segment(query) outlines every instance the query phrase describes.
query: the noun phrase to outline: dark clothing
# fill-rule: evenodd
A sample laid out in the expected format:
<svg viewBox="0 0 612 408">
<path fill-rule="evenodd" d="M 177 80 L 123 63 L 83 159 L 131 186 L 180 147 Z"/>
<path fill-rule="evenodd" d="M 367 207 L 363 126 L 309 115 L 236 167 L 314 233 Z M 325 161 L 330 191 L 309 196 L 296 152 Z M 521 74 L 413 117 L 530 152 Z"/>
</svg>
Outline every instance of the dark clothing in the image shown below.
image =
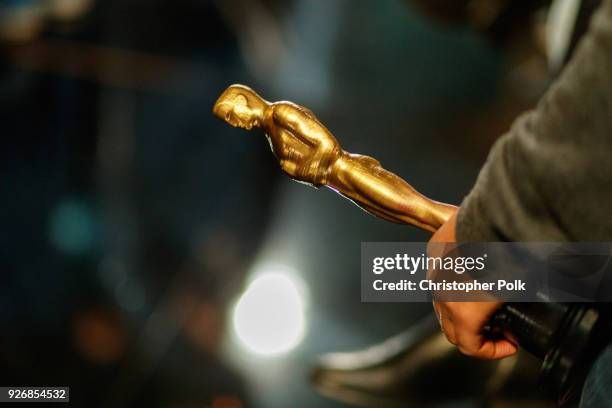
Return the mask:
<svg viewBox="0 0 612 408">
<path fill-rule="evenodd" d="M 592 19 L 589 30 L 581 41 L 574 56 L 560 76 L 543 97 L 536 109 L 526 113 L 516 120 L 510 131 L 495 144 L 472 190 L 465 199 L 458 214 L 457 241 L 612 241 L 612 0 L 604 0 Z"/>
<path fill-rule="evenodd" d="M 580 408 L 602 408 L 609 407 L 612 400 L 612 343 L 603 351 L 591 369 L 584 385 L 580 403 Z"/>
</svg>

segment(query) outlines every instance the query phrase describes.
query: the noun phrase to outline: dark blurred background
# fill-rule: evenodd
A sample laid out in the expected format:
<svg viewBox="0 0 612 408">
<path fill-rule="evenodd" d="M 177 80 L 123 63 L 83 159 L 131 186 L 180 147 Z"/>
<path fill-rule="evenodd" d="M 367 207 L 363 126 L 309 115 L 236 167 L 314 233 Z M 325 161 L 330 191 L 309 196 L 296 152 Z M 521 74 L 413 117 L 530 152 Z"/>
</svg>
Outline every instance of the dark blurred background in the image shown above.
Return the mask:
<svg viewBox="0 0 612 408">
<path fill-rule="evenodd" d="M 427 241 L 428 233 L 373 218 L 328 190 L 306 188 L 283 177 L 263 135 L 232 129 L 211 116 L 216 97 L 231 83 L 249 84 L 269 100 L 287 99 L 311 108 L 350 152 L 370 154 L 431 198 L 457 204 L 470 189 L 492 143 L 507 129 L 516 115 L 533 105 L 547 84 L 548 75 L 541 45 L 541 2 L 509 8 L 510 1 L 474 2 L 466 16 L 465 2 L 254 0 L 0 0 L 0 195 L 2 226 L 0 249 L 0 385 L 70 386 L 72 406 L 227 407 L 342 406 L 318 396 L 307 383 L 310 363 L 323 352 L 361 348 L 403 330 L 430 312 L 430 304 L 369 304 L 360 302 L 359 259 L 361 241 Z M 234 304 L 252 280 L 268 272 L 285 273 L 298 289 L 305 327 L 280 354 L 261 355 L 236 333 Z"/>
</svg>

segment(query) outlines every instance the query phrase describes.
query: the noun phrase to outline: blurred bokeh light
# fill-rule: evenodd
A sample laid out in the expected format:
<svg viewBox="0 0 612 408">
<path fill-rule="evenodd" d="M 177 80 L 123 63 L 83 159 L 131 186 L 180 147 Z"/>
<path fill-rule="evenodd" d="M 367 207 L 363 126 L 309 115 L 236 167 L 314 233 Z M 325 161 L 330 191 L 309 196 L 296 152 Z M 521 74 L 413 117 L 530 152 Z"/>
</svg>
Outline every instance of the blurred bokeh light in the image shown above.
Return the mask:
<svg viewBox="0 0 612 408">
<path fill-rule="evenodd" d="M 289 276 L 278 273 L 266 273 L 256 278 L 240 297 L 235 307 L 233 315 L 234 328 L 238 337 L 246 348 L 255 353 L 265 355 L 273 355 L 285 353 L 296 347 L 303 338 L 305 329 L 304 300 L 299 291 L 297 286 Z"/>
</svg>

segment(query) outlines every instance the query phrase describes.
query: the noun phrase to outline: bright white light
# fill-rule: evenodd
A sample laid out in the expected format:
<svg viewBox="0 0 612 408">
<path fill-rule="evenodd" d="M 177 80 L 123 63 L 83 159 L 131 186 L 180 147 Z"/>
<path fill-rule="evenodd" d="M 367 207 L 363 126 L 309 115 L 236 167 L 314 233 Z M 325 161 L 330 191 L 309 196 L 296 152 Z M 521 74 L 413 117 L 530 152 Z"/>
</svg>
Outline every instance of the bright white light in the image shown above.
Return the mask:
<svg viewBox="0 0 612 408">
<path fill-rule="evenodd" d="M 274 273 L 270 273 L 261 276 L 254 280 L 240 298 L 234 310 L 234 328 L 238 337 L 248 349 L 258 354 L 270 355 L 287 352 L 297 346 L 304 336 L 304 310 L 302 298 L 295 284 L 285 275 Z"/>
</svg>

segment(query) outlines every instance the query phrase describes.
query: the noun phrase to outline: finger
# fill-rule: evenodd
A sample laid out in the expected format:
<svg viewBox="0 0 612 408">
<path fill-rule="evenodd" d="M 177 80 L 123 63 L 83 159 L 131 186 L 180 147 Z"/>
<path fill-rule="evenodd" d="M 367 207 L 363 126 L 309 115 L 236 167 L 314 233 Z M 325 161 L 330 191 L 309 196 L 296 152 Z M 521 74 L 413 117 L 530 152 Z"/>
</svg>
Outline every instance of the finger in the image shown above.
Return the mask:
<svg viewBox="0 0 612 408">
<path fill-rule="evenodd" d="M 482 339 L 482 343 L 480 345 L 476 346 L 462 337 L 458 341 L 457 346 L 462 353 L 472 357 L 495 360 L 505 358 L 515 354 L 519 348 L 514 343 L 506 339 L 491 340 L 487 339 Z"/>
<path fill-rule="evenodd" d="M 457 334 L 457 345 L 461 352 L 469 356 L 484 358 L 491 358 L 494 352 L 493 342 L 484 337 L 480 330 L 479 325 L 474 325 L 467 321 L 463 320 L 460 329 Z"/>
<path fill-rule="evenodd" d="M 518 346 L 514 343 L 506 339 L 502 339 L 498 340 L 490 340 L 484 343 L 493 342 L 493 352 L 489 356 L 490 359 L 502 359 L 516 354 L 518 350 Z"/>
</svg>

